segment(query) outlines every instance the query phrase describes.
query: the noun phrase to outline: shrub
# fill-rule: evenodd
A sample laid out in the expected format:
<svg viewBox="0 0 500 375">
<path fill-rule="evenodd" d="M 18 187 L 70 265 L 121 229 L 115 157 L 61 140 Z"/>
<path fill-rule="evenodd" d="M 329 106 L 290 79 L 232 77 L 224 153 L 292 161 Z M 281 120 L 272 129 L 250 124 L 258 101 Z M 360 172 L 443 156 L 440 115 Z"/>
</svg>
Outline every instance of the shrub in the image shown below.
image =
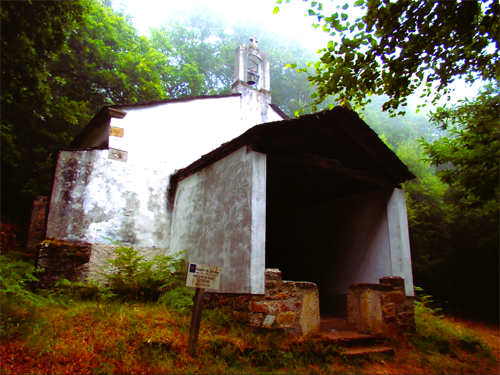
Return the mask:
<svg viewBox="0 0 500 375">
<path fill-rule="evenodd" d="M 30 263 L 23 260 L 12 251 L 9 255 L 0 254 L 0 329 L 1 335 L 4 339 L 8 339 L 13 333 L 18 331 L 20 326 L 34 320 L 34 312 L 37 307 L 44 307 L 55 303 L 51 298 L 47 298 L 36 294 L 31 290 L 31 286 L 38 281 L 35 275 L 35 267 Z"/>
<path fill-rule="evenodd" d="M 106 278 L 111 291 L 121 298 L 134 300 L 155 301 L 163 294 L 172 290 L 181 285 L 180 281 L 185 270 L 185 263 L 183 259 L 171 256 L 163 255 L 156 255 L 152 260 L 148 261 L 135 250 L 131 247 L 126 247 L 120 246 L 115 252 L 115 258 L 107 261 L 110 265 L 104 274 Z"/>
<path fill-rule="evenodd" d="M 415 317 L 417 329 L 417 334 L 410 339 L 416 347 L 428 353 L 437 352 L 444 354 L 450 353 L 454 355 L 461 349 L 473 352 L 479 350 L 488 356 L 488 350 L 486 345 L 482 344 L 476 334 L 471 330 L 460 327 L 444 316 L 440 314 L 441 309 L 431 307 L 433 302 L 432 296 L 425 294 L 421 288 L 415 287 L 417 297 L 415 301 Z"/>
</svg>

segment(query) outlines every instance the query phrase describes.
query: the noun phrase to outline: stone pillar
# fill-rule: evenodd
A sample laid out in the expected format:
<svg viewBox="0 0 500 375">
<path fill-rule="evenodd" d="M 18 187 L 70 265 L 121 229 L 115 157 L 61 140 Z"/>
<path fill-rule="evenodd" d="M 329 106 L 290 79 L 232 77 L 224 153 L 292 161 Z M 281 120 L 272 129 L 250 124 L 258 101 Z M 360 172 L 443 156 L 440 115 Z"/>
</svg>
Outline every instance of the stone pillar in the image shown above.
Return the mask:
<svg viewBox="0 0 500 375">
<path fill-rule="evenodd" d="M 277 269 L 266 269 L 265 277 L 266 279 L 266 294 L 263 296 L 253 296 L 250 303 L 251 321 L 252 326 L 264 328 L 278 328 L 285 329 L 290 333 L 297 335 L 306 336 L 313 335 L 319 333 L 320 329 L 319 294 L 316 284 L 309 282 L 283 281 L 281 278 L 281 271 Z"/>
<path fill-rule="evenodd" d="M 387 206 L 388 223 L 391 261 L 392 276 L 398 276 L 404 278 L 406 292 L 408 296 L 414 296 L 413 285 L 413 279 L 411 265 L 411 259 L 409 238 L 407 212 L 406 205 L 405 192 L 400 189 L 395 189 L 388 201 Z"/>
<path fill-rule="evenodd" d="M 48 196 L 42 195 L 36 195 L 34 200 L 33 205 L 30 222 L 28 238 L 27 245 L 27 252 L 31 254 L 36 254 L 38 250 L 37 245 L 41 243 L 45 238 L 45 221 L 48 203 Z"/>
<path fill-rule="evenodd" d="M 293 335 L 306 336 L 318 334 L 320 330 L 319 293 L 316 284 L 308 282 L 282 281 L 281 271 L 277 269 L 265 269 L 265 295 L 209 293 L 205 294 L 205 306 L 211 308 L 225 307 L 240 314 L 245 314 L 250 326 L 260 329 L 265 329 L 283 331 Z"/>
<path fill-rule="evenodd" d="M 373 335 L 385 335 L 402 331 L 413 331 L 415 326 L 414 315 L 413 297 L 407 297 L 405 291 L 405 282 L 403 278 L 399 277 L 384 277 L 380 279 L 380 284 L 374 284 L 362 283 L 350 285 L 348 291 L 348 320 L 350 327 L 362 333 Z"/>
</svg>

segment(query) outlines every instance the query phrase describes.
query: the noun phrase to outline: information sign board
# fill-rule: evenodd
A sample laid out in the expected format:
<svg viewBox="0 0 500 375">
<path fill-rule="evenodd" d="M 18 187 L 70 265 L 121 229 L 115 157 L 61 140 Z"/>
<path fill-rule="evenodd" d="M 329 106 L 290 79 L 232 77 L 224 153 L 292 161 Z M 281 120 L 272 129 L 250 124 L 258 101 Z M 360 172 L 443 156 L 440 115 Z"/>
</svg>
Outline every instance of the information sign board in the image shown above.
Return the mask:
<svg viewBox="0 0 500 375">
<path fill-rule="evenodd" d="M 217 290 L 219 289 L 219 285 L 221 269 L 220 267 L 213 266 L 197 263 L 190 263 L 189 264 L 186 282 L 186 286 L 191 287 Z"/>
</svg>

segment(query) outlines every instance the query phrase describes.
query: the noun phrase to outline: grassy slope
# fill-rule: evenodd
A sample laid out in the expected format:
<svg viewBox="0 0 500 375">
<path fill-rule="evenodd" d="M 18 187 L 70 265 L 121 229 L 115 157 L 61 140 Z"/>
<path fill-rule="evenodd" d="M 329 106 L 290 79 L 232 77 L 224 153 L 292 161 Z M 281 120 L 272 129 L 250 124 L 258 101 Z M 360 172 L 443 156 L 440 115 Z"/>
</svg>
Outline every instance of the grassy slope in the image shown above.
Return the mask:
<svg viewBox="0 0 500 375">
<path fill-rule="evenodd" d="M 233 313 L 224 314 L 216 311 L 205 311 L 200 333 L 199 356 L 193 359 L 187 355 L 187 347 L 190 313 L 173 311 L 152 303 L 87 302 L 73 301 L 67 306 L 32 309 L 21 307 L 9 311 L 9 322 L 2 318 L 1 364 L 2 374 L 127 373 L 312 373 L 378 373 L 382 374 L 411 373 L 498 373 L 499 339 L 498 328 L 448 318 L 438 319 L 427 309 L 418 309 L 419 335 L 412 337 L 394 337 L 390 343 L 397 349 L 394 358 L 376 357 L 368 361 L 346 361 L 336 348 L 321 347 L 315 341 L 284 337 L 273 334 L 255 334 L 243 324 L 236 323 L 241 318 Z"/>
<path fill-rule="evenodd" d="M 190 316 L 190 311 L 180 312 L 152 303 L 86 302 L 64 298 L 66 306 L 45 303 L 43 307 L 27 307 L 31 294 L 25 295 L 22 289 L 15 289 L 6 294 L 2 294 L 0 314 L 0 367 L 2 373 L 8 374 L 145 373 L 356 373 L 367 374 L 460 373 L 486 373 L 499 374 L 499 327 L 448 318 L 440 319 L 429 309 L 419 303 L 417 313 L 418 335 L 407 337 L 394 337 L 389 343 L 397 350 L 394 358 L 375 357 L 368 361 L 358 360 L 346 361 L 337 348 L 323 347 L 311 340 L 304 340 L 271 334 L 256 334 L 240 322 L 242 317 L 233 312 L 205 311 L 200 334 L 198 357 L 193 359 L 186 354 Z M 2 224 L 2 253 L 23 248 L 18 241 L 13 226 Z M 8 280 L 17 280 L 12 272 L 23 270 L 1 264 Z M 15 283 L 1 286 L 6 289 L 19 285 Z M 17 300 L 13 296 L 25 296 Z"/>
</svg>

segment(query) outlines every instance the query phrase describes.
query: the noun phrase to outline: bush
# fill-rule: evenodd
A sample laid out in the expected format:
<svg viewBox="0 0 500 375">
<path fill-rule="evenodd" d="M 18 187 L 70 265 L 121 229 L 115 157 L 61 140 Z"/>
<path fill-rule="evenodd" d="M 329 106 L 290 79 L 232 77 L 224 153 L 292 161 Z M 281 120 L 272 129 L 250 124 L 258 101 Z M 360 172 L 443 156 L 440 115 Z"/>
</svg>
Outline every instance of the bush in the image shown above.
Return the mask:
<svg viewBox="0 0 500 375">
<path fill-rule="evenodd" d="M 107 261 L 110 265 L 104 274 L 112 292 L 121 298 L 132 300 L 155 301 L 163 294 L 170 291 L 182 285 L 183 275 L 185 271 L 185 261 L 180 258 L 163 255 L 156 255 L 151 261 L 147 261 L 136 251 L 131 247 L 126 247 L 120 246 L 115 252 L 116 257 Z"/>
<path fill-rule="evenodd" d="M 417 334 L 413 336 L 410 341 L 419 349 L 429 353 L 436 352 L 443 354 L 448 354 L 457 355 L 460 349 L 473 352 L 480 351 L 489 356 L 489 351 L 486 345 L 482 343 L 473 330 L 462 328 L 452 322 L 451 320 L 440 314 L 441 309 L 431 307 L 433 302 L 432 296 L 425 294 L 421 288 L 415 287 L 417 293 L 417 297 L 415 301 L 415 317 L 417 329 Z"/>
<path fill-rule="evenodd" d="M 35 275 L 35 267 L 30 263 L 23 260 L 15 253 L 12 252 L 8 256 L 0 253 L 0 329 L 1 335 L 4 339 L 8 339 L 12 334 L 19 331 L 19 327 L 34 320 L 34 312 L 37 307 L 44 307 L 49 305 L 55 303 L 50 297 L 48 298 L 36 294 L 30 289 L 38 280 Z"/>
</svg>

